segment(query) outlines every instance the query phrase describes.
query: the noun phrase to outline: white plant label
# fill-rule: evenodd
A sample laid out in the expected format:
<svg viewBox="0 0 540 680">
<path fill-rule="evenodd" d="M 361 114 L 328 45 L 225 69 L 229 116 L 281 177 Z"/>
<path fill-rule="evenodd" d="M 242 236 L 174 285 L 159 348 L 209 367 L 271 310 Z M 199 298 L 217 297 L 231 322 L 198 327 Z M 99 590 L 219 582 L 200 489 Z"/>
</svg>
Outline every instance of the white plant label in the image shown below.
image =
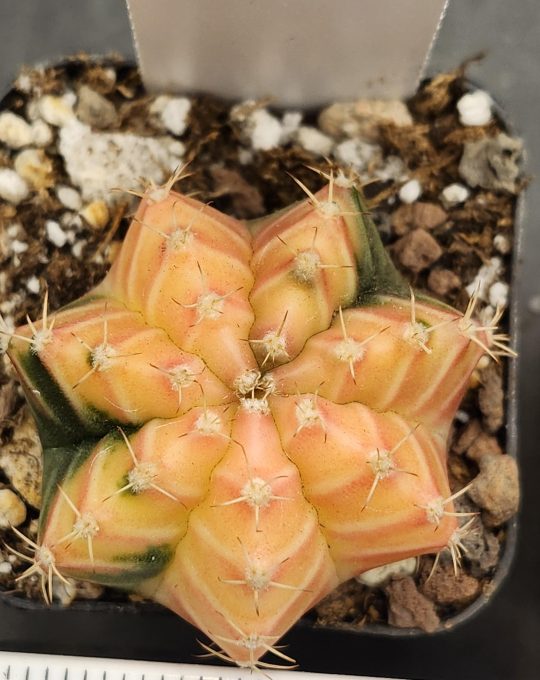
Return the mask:
<svg viewBox="0 0 540 680">
<path fill-rule="evenodd" d="M 127 0 L 143 78 L 149 91 L 207 92 L 234 99 L 271 97 L 276 105 L 310 107 L 338 100 L 352 100 L 363 97 L 388 99 L 405 97 L 414 91 L 421 75 L 446 7 L 448 0 Z"/>
</svg>

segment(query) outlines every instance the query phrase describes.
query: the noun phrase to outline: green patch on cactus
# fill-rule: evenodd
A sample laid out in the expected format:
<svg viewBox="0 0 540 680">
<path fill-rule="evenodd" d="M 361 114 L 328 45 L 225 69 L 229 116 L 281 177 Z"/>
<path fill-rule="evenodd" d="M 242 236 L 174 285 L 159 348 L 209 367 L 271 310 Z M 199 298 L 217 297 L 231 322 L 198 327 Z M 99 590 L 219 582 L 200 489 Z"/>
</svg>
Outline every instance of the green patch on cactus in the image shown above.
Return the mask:
<svg viewBox="0 0 540 680">
<path fill-rule="evenodd" d="M 98 573 L 92 571 L 84 572 L 76 571 L 77 578 L 89 580 L 107 586 L 133 590 L 141 583 L 156 577 L 164 570 L 172 558 L 174 553 L 172 546 L 166 545 L 152 546 L 142 553 L 131 553 L 118 555 L 114 559 L 114 563 L 119 563 L 127 568 L 109 573 L 102 571 Z"/>
<path fill-rule="evenodd" d="M 80 467 L 89 457 L 97 444 L 97 440 L 85 440 L 75 446 L 53 447 L 45 448 L 43 454 L 42 503 L 40 517 L 40 529 L 45 525 L 52 501 L 58 493 L 58 487 L 67 479 L 73 476 Z"/>
<path fill-rule="evenodd" d="M 80 441 L 87 428 L 56 381 L 48 372 L 37 354 L 31 351 L 19 354 L 19 360 L 27 382 L 27 392 L 30 392 L 29 399 L 34 412 L 41 440 L 44 448 L 63 446 L 71 442 Z M 39 398 L 36 398 L 35 389 L 39 392 Z M 51 411 L 45 408 L 45 404 L 49 406 Z"/>
<path fill-rule="evenodd" d="M 350 192 L 359 213 L 357 219 L 359 226 L 359 230 L 364 246 L 360 255 L 357 259 L 360 285 L 360 291 L 354 306 L 362 306 L 373 303 L 375 298 L 380 295 L 392 295 L 405 298 L 409 298 L 409 288 L 394 265 L 383 245 L 376 227 L 369 215 L 369 211 L 360 192 L 354 188 Z"/>
</svg>

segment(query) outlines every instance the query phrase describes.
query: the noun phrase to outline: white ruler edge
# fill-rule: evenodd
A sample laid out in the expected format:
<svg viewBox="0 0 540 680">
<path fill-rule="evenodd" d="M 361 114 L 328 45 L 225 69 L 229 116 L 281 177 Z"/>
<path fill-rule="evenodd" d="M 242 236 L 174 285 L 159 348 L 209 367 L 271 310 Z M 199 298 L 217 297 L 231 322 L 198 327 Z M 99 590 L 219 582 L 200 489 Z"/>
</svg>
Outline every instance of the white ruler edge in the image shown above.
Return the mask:
<svg viewBox="0 0 540 680">
<path fill-rule="evenodd" d="M 299 671 L 271 671 L 258 674 L 246 669 L 171 663 L 85 657 L 36 654 L 0 651 L 0 680 L 249 680 L 255 680 L 259 678 L 270 677 L 274 680 L 367 680 L 379 680 L 370 676 L 358 676 L 310 673 Z"/>
</svg>

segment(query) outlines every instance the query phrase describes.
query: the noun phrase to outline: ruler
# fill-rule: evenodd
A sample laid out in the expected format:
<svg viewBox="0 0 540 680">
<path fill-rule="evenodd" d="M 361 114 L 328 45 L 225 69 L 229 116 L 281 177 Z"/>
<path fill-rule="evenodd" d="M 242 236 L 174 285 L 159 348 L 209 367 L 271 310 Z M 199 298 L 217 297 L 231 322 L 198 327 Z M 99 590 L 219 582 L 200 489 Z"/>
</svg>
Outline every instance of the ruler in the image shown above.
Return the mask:
<svg viewBox="0 0 540 680">
<path fill-rule="evenodd" d="M 32 654 L 0 651 L 0 680 L 249 680 L 255 680 L 269 677 L 274 680 L 378 680 L 374 677 L 310 673 L 298 671 L 275 671 L 256 673 L 246 669 L 170 663 L 84 657 Z"/>
</svg>

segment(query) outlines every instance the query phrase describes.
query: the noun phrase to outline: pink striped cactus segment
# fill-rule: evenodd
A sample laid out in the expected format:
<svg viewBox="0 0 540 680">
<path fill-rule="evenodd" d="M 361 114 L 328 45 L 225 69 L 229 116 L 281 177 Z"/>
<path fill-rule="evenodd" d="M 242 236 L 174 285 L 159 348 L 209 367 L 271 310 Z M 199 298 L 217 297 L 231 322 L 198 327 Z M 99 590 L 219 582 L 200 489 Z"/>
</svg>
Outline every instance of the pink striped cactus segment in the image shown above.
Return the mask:
<svg viewBox="0 0 540 680">
<path fill-rule="evenodd" d="M 403 558 L 443 550 L 459 524 L 446 471 L 446 442 L 450 424 L 480 356 L 500 351 L 503 338 L 472 320 L 473 302 L 465 315 L 424 297 L 417 299 L 395 270 L 356 189 L 339 188 L 332 183 L 285 211 L 248 225 L 176 192 L 151 190 L 144 196 L 119 254 L 105 280 L 84 298 L 54 314 L 19 329 L 11 337 L 9 354 L 18 371 L 39 426 L 44 447 L 45 473 L 40 535 L 29 572 L 41 574 L 45 597 L 50 599 L 52 577 L 77 577 L 130 589 L 162 603 L 199 627 L 217 645 L 214 654 L 250 668 L 267 668 L 291 659 L 274 645 L 304 612 L 341 582 L 371 568 Z"/>
</svg>

